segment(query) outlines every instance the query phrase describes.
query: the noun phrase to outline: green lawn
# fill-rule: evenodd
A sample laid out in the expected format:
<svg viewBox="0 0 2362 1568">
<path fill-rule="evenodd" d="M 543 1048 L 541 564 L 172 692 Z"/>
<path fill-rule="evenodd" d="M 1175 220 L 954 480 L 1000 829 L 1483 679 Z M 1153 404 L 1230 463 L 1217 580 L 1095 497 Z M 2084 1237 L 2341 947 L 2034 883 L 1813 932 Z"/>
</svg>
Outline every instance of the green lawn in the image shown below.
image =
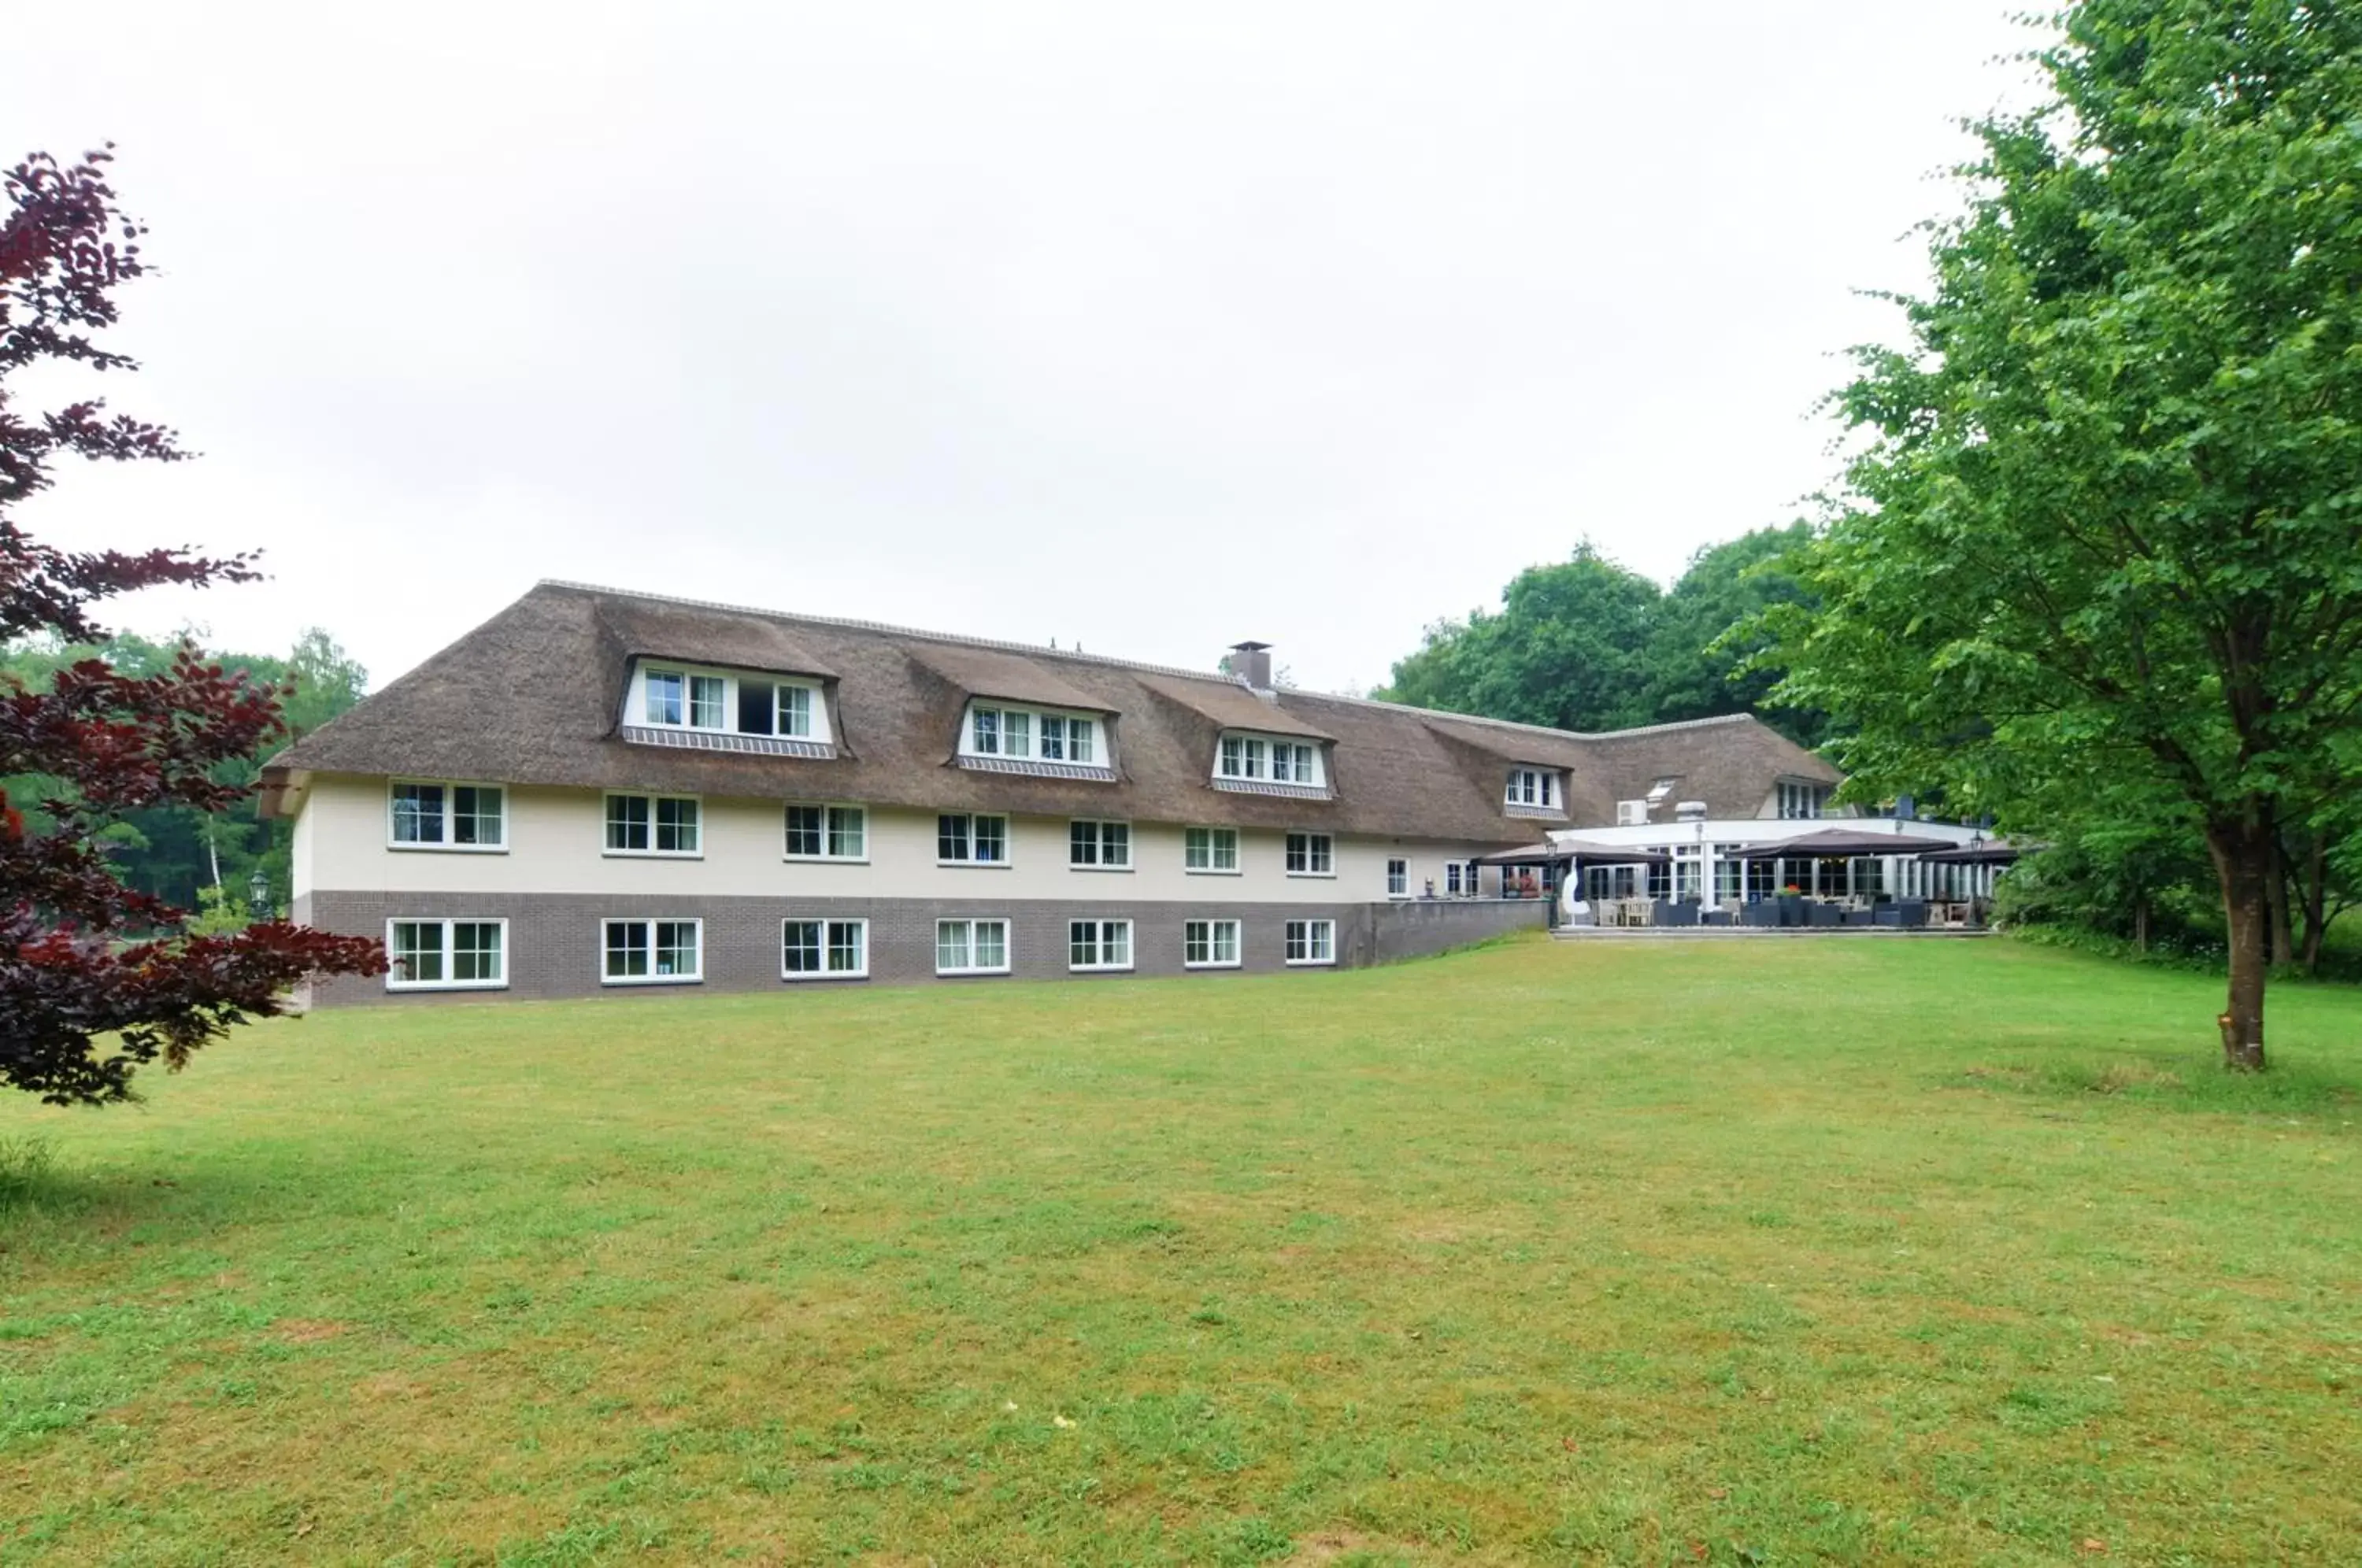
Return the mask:
<svg viewBox="0 0 2362 1568">
<path fill-rule="evenodd" d="M 250 1030 L 130 1110 L 67 1113 L 0 1105 L 0 1140 L 50 1139 L 57 1164 L 0 1210 L 0 1562 L 2362 1562 L 2362 991 L 2286 988 L 2272 1001 L 2279 1075 L 2243 1084 L 2211 1068 L 2217 983 L 1996 942 L 1554 945 L 1537 938 L 1381 971 L 1252 977 L 351 1010 Z"/>
</svg>

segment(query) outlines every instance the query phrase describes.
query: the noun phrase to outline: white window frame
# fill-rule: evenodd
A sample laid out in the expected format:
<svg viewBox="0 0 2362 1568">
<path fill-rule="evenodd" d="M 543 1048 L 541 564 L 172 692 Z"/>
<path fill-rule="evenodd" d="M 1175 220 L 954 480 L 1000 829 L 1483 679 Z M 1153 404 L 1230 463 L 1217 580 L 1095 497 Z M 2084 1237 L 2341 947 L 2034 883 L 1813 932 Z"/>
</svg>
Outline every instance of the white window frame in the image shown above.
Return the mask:
<svg viewBox="0 0 2362 1568">
<path fill-rule="evenodd" d="M 1405 899 L 1409 896 L 1408 880 L 1408 860 L 1402 857 L 1389 857 L 1386 862 L 1386 891 L 1388 899 Z"/>
<path fill-rule="evenodd" d="M 701 796 L 651 793 L 628 790 L 606 790 L 602 796 L 602 857 L 690 860 L 703 859 L 707 823 Z M 636 800 L 647 802 L 647 847 L 643 849 L 617 848 L 608 843 L 608 830 L 612 818 L 612 802 L 618 800 Z M 658 849 L 658 801 L 686 802 L 696 809 L 696 850 Z"/>
<path fill-rule="evenodd" d="M 1012 972 L 1013 952 L 1011 923 L 1007 917 L 987 917 L 939 918 L 934 937 L 934 972 L 939 976 L 982 976 L 1007 975 Z M 996 924 L 1001 928 L 1001 963 L 997 966 L 981 966 L 972 963 L 977 952 L 976 927 Z M 959 926 L 966 929 L 963 945 L 971 963 L 966 966 L 946 968 L 943 964 L 943 934 L 945 927 Z"/>
<path fill-rule="evenodd" d="M 1106 767 L 1112 765 L 1103 754 L 1106 730 L 1098 714 L 994 701 L 972 700 L 962 715 L 958 749 L 961 756 L 1021 761 L 1041 761 L 1067 766 Z M 1049 755 L 1045 721 L 1056 721 L 1057 756 Z M 988 747 L 982 745 L 985 715 L 990 715 L 993 744 Z"/>
<path fill-rule="evenodd" d="M 1562 809 L 1558 787 L 1559 775 L 1553 770 L 1522 766 L 1510 769 L 1505 790 L 1505 804 L 1552 810 Z"/>
<path fill-rule="evenodd" d="M 1071 819 L 1068 824 L 1069 870 L 1083 872 L 1108 872 L 1129 873 L 1134 869 L 1131 824 L 1129 821 L 1111 819 Z M 1076 858 L 1076 832 L 1086 828 L 1092 829 L 1091 845 L 1096 858 L 1087 861 Z M 1120 846 L 1123 856 L 1120 862 L 1108 858 L 1109 849 Z M 1109 833 L 1116 829 L 1116 835 L 1112 840 Z"/>
<path fill-rule="evenodd" d="M 1308 742 L 1275 739 L 1271 744 L 1270 762 L 1272 781 L 1311 785 L 1318 785 L 1321 770 L 1317 747 Z"/>
<path fill-rule="evenodd" d="M 1124 973 L 1133 971 L 1136 953 L 1134 922 L 1128 918 L 1104 919 L 1069 919 L 1067 935 L 1068 970 L 1075 973 Z M 1077 963 L 1074 957 L 1076 927 L 1093 927 L 1092 946 L 1100 956 L 1098 962 Z M 1109 933 L 1120 928 L 1122 933 L 1123 958 L 1121 962 L 1110 962 L 1106 959 Z"/>
<path fill-rule="evenodd" d="M 625 696 L 624 723 L 635 727 L 673 730 L 703 734 L 743 734 L 828 744 L 833 741 L 822 684 L 818 680 L 755 671 L 745 672 L 667 659 L 637 659 Z M 741 690 L 748 682 L 774 687 L 769 731 L 749 731 L 739 728 Z M 676 722 L 650 716 L 646 693 L 650 675 L 678 676 L 681 680 L 680 718 Z M 720 725 L 693 724 L 695 682 L 704 679 L 722 682 Z M 804 693 L 800 708 L 807 722 L 803 732 L 781 732 L 778 720 L 780 706 L 778 688 Z"/>
<path fill-rule="evenodd" d="M 1325 746 L 1306 738 L 1242 731 L 1223 731 L 1219 737 L 1211 774 L 1216 780 L 1274 781 L 1308 788 L 1326 788 L 1328 782 Z M 1287 778 L 1278 779 L 1274 766 L 1275 747 L 1289 747 L 1290 761 Z M 1296 763 L 1308 761 L 1313 777 L 1302 778 Z"/>
<path fill-rule="evenodd" d="M 496 783 L 409 777 L 388 778 L 385 799 L 385 829 L 387 848 L 402 852 L 478 854 L 507 854 L 513 818 L 513 802 L 509 787 Z M 436 841 L 401 840 L 395 836 L 395 790 L 403 787 L 432 787 L 445 791 L 440 820 L 444 837 Z M 456 790 L 462 789 L 496 791 L 500 795 L 501 840 L 492 844 L 466 844 L 452 842 L 449 837 L 457 814 Z"/>
<path fill-rule="evenodd" d="M 783 981 L 798 983 L 865 979 L 869 977 L 870 922 L 866 919 L 791 914 L 782 919 L 780 939 L 780 972 Z M 811 924 L 821 927 L 819 951 L 822 967 L 816 970 L 790 970 L 787 964 L 786 934 L 789 926 Z M 844 970 L 828 967 L 835 949 L 834 927 L 853 927 L 859 932 L 859 964 L 855 968 Z"/>
<path fill-rule="evenodd" d="M 387 919 L 384 940 L 390 961 L 394 952 L 394 930 L 397 925 L 440 926 L 440 951 L 445 979 L 422 981 L 399 977 L 399 962 L 389 967 L 385 978 L 385 989 L 401 992 L 508 989 L 513 961 L 508 917 L 458 916 L 454 917 L 395 917 Z M 454 927 L 461 924 L 496 926 L 499 930 L 501 969 L 498 979 L 458 979 L 449 977 L 455 966 Z"/>
<path fill-rule="evenodd" d="M 1289 878 L 1334 878 L 1336 875 L 1335 837 L 1333 834 L 1306 830 L 1286 832 L 1283 841 L 1283 866 Z M 1298 870 L 1290 866 L 1297 839 L 1305 840 L 1305 869 Z M 1325 868 L 1319 864 L 1325 860 Z"/>
<path fill-rule="evenodd" d="M 1240 830 L 1234 827 L 1207 825 L 1184 827 L 1184 868 L 1186 874 L 1202 876 L 1242 876 L 1240 849 Z M 1191 849 L 1190 834 L 1206 834 L 1207 865 L 1200 867 L 1189 864 Z M 1219 865 L 1220 848 L 1224 841 L 1221 835 L 1226 835 L 1230 864 Z"/>
<path fill-rule="evenodd" d="M 782 810 L 782 860 L 793 864 L 826 864 L 864 865 L 868 863 L 870 840 L 866 806 L 844 802 L 796 801 L 784 803 Z M 796 810 L 819 811 L 822 814 L 820 831 L 822 852 L 815 855 L 796 854 L 790 846 L 788 812 Z M 835 841 L 836 816 L 843 812 L 859 817 L 863 853 L 854 856 L 831 853 L 828 846 Z"/>
<path fill-rule="evenodd" d="M 1290 919 L 1285 922 L 1283 933 L 1283 955 L 1286 966 L 1294 967 L 1333 966 L 1336 963 L 1335 922 L 1331 919 Z M 1297 944 L 1299 927 L 1303 933 L 1303 942 L 1308 956 L 1298 957 L 1290 955 Z M 1316 948 L 1325 946 L 1325 955 L 1310 955 Z M 1316 940 L 1316 933 L 1326 940 Z"/>
<path fill-rule="evenodd" d="M 1242 966 L 1244 947 L 1242 921 L 1233 918 L 1185 919 L 1183 936 L 1184 969 L 1235 969 Z M 1202 960 L 1189 959 L 1190 928 L 1197 926 L 1207 927 L 1205 947 L 1209 956 Z M 1230 927 L 1230 955 L 1227 959 L 1214 955 L 1221 949 L 1216 935 L 1220 927 Z"/>
<path fill-rule="evenodd" d="M 1823 816 L 1830 790 L 1828 786 L 1784 779 L 1777 782 L 1775 795 L 1777 814 L 1781 820 L 1820 820 Z"/>
<path fill-rule="evenodd" d="M 598 930 L 597 966 L 602 987 L 702 984 L 704 961 L 707 951 L 701 917 L 613 916 L 601 918 Z M 612 976 L 607 973 L 608 932 L 611 925 L 634 924 L 646 926 L 650 972 L 643 976 Z M 655 972 L 657 925 L 690 925 L 696 930 L 697 968 L 692 974 L 658 974 Z"/>
<path fill-rule="evenodd" d="M 937 864 L 941 867 L 984 868 L 1009 868 L 1013 863 L 1013 817 L 1006 813 L 989 812 L 940 812 L 938 823 Z M 998 820 L 1002 825 L 1000 839 L 1003 854 L 999 859 L 978 859 L 975 854 L 978 838 L 975 824 L 981 820 Z M 966 858 L 946 858 L 943 853 L 943 821 L 958 818 L 966 823 L 963 835 L 968 853 Z"/>
</svg>

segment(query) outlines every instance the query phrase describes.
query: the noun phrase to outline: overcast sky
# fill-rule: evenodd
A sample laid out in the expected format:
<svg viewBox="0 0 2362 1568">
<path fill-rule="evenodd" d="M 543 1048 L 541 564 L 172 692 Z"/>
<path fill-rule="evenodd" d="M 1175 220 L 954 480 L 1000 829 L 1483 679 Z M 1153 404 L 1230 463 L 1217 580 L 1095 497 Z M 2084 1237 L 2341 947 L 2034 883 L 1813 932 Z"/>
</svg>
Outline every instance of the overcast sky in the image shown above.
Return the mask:
<svg viewBox="0 0 2362 1568">
<path fill-rule="evenodd" d="M 113 5 L 103 37 L 74 6 L 16 15 L 0 70 L 0 153 L 119 143 L 116 183 L 162 273 L 127 292 L 116 342 L 146 367 L 109 384 L 117 407 L 178 425 L 201 463 L 66 471 L 21 521 L 52 543 L 263 548 L 270 583 L 126 601 L 116 623 L 155 633 L 194 620 L 221 646 L 268 652 L 322 624 L 386 682 L 546 576 L 1043 643 L 1202 668 L 1241 637 L 1271 640 L 1299 684 L 1330 690 L 1379 683 L 1430 621 L 1496 602 L 1507 578 L 1589 537 L 1627 565 L 1669 581 L 1696 547 L 1791 517 L 1833 469 L 1815 399 L 1841 377 L 1844 345 L 1892 332 L 1892 313 L 1853 291 L 1917 283 L 1925 262 L 1908 227 L 1950 202 L 1936 172 L 1964 149 L 1957 117 L 2024 94 L 2007 0 L 1715 0 L 1639 5 Z"/>
</svg>

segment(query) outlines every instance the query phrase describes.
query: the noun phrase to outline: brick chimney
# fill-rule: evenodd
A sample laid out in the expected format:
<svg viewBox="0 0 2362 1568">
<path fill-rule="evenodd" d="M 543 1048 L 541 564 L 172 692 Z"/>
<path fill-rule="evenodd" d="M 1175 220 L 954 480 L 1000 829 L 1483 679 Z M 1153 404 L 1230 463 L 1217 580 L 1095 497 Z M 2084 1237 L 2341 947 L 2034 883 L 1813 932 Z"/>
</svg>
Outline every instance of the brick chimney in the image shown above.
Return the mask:
<svg viewBox="0 0 2362 1568">
<path fill-rule="evenodd" d="M 1272 667 L 1268 644 L 1255 641 L 1245 641 L 1231 646 L 1229 668 L 1233 675 L 1242 679 L 1251 687 L 1259 690 L 1272 690 Z"/>
</svg>

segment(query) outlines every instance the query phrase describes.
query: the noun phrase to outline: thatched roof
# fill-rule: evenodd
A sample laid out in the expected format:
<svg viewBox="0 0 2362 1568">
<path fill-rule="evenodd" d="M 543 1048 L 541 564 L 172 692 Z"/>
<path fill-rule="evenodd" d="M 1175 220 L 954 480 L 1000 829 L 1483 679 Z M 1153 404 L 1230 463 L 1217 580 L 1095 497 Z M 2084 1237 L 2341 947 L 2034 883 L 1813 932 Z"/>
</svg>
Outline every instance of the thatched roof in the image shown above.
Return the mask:
<svg viewBox="0 0 2362 1568">
<path fill-rule="evenodd" d="M 274 792 L 298 773 L 424 776 L 516 784 L 670 790 L 748 799 L 852 801 L 890 806 L 1296 828 L 1503 845 L 1530 843 L 1537 829 L 1503 811 L 1504 767 L 1514 761 L 1562 768 L 1568 776 L 1569 825 L 1609 823 L 1628 776 L 1682 777 L 1681 799 L 1705 799 L 1718 814 L 1752 816 L 1778 777 L 1836 780 L 1827 766 L 1745 715 L 1595 737 L 1299 690 L 1260 694 L 1225 677 L 855 623 L 694 603 L 547 581 L 426 661 L 272 759 L 264 782 Z M 654 656 L 722 667 L 816 676 L 823 681 L 837 742 L 833 759 L 634 745 L 616 734 L 634 657 Z M 971 697 L 997 698 L 1105 714 L 1117 770 L 1111 782 L 977 771 L 954 765 L 961 713 Z M 1303 736 L 1328 744 L 1331 798 L 1284 798 L 1216 790 L 1211 779 L 1217 736 L 1225 726 Z"/>
</svg>

